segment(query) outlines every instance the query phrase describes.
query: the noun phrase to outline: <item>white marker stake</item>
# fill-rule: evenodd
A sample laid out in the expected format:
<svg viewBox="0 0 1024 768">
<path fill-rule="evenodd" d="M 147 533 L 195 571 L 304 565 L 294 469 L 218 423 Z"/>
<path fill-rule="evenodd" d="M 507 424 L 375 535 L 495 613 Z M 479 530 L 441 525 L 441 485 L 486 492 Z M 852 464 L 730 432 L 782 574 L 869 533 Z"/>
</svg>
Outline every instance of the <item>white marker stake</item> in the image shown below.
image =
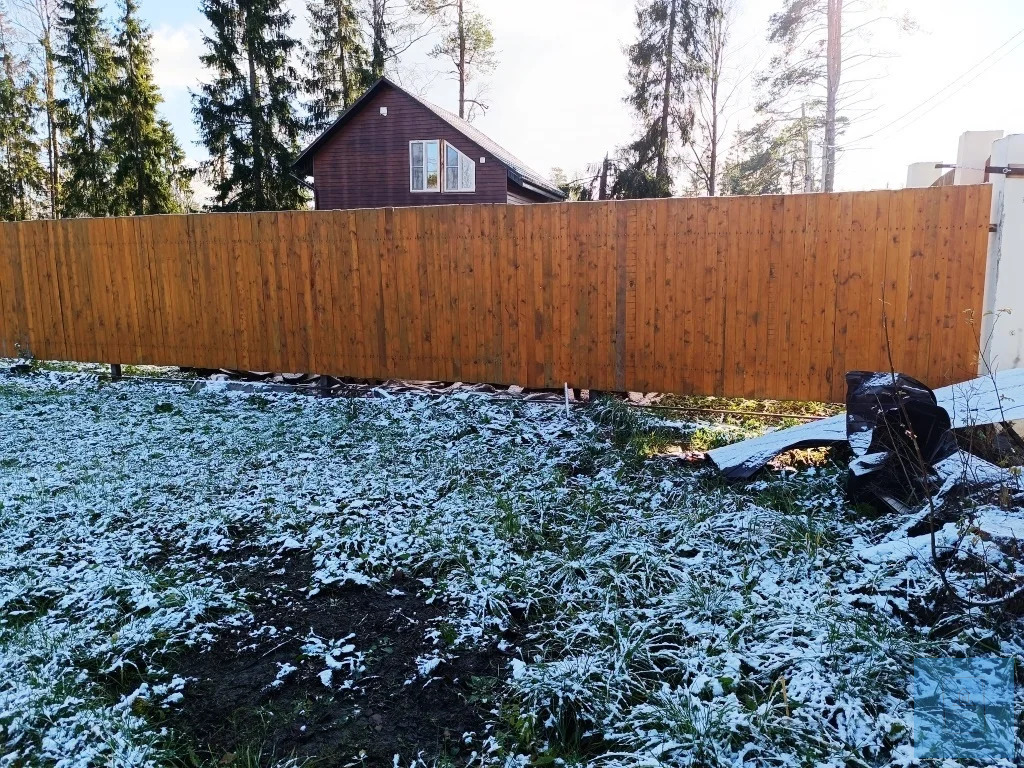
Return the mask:
<svg viewBox="0 0 1024 768">
<path fill-rule="evenodd" d="M 566 410 L 567 418 L 571 418 L 570 405 L 569 387 L 567 381 L 564 385 L 565 404 Z"/>
</svg>

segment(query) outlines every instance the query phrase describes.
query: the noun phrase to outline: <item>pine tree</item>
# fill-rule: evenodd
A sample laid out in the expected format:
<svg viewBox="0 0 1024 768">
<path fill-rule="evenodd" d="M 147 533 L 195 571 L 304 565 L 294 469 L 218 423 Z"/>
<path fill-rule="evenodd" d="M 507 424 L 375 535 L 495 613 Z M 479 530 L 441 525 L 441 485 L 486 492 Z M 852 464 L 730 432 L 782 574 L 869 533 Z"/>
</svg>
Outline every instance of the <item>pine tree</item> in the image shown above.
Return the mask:
<svg viewBox="0 0 1024 768">
<path fill-rule="evenodd" d="M 114 180 L 117 160 L 106 141 L 107 130 L 115 108 L 115 69 L 109 34 L 103 25 L 99 9 L 92 0 L 63 0 L 58 19 L 59 50 L 55 58 L 61 75 L 64 98 L 59 101 L 60 128 L 65 138 L 61 160 L 63 167 L 62 216 L 104 216 L 116 211 Z"/>
<path fill-rule="evenodd" d="M 24 220 L 32 217 L 43 208 L 48 176 L 40 161 L 42 148 L 36 129 L 41 106 L 38 83 L 30 74 L 26 62 L 17 58 L 11 49 L 6 20 L 0 12 L 0 220 Z"/>
<path fill-rule="evenodd" d="M 440 22 L 442 29 L 441 39 L 430 52 L 430 57 L 450 60 L 453 67 L 452 74 L 459 84 L 458 114 L 461 118 L 472 119 L 477 110 L 485 112 L 488 105 L 483 101 L 481 89 L 472 96 L 467 96 L 467 85 L 480 75 L 493 71 L 497 63 L 494 48 L 494 39 L 489 20 L 468 4 L 467 0 L 421 0 L 419 11 Z"/>
<path fill-rule="evenodd" d="M 183 154 L 168 123 L 158 119 L 157 109 L 162 99 L 153 78 L 151 34 L 138 18 L 138 0 L 121 0 L 119 28 L 114 48 L 117 79 L 115 92 L 116 108 L 104 143 L 116 158 L 114 181 L 116 196 L 114 213 L 121 215 L 142 215 L 178 212 L 182 209 L 176 194 L 183 184 L 187 184 L 187 172 L 183 164 Z"/>
<path fill-rule="evenodd" d="M 701 31 L 703 10 L 698 0 L 637 0 L 638 39 L 627 51 L 629 62 L 628 78 L 632 91 L 625 101 L 634 109 L 640 124 L 640 137 L 629 146 L 634 167 L 626 176 L 644 178 L 651 176 L 657 180 L 656 189 L 671 189 L 671 171 L 679 155 L 673 148 L 688 142 L 694 119 L 693 107 L 687 101 L 687 84 L 699 67 L 697 38 Z"/>
<path fill-rule="evenodd" d="M 369 84 L 368 53 L 363 43 L 359 20 L 353 0 L 310 0 L 308 7 L 312 37 L 309 48 L 305 56 L 308 74 L 303 83 L 304 91 L 312 98 L 308 105 L 310 129 L 317 133 L 324 131 L 338 115 L 352 104 Z"/>
<path fill-rule="evenodd" d="M 297 74 L 290 63 L 298 42 L 288 35 L 292 17 L 283 7 L 283 0 L 203 0 L 202 10 L 213 30 L 204 40 L 207 50 L 200 60 L 216 74 L 211 82 L 202 84 L 199 93 L 193 95 L 193 107 L 202 140 L 215 160 L 222 155 L 226 169 L 221 179 L 213 176 L 216 186 L 215 209 L 237 211 L 298 209 L 305 201 L 305 194 L 289 168 L 298 150 L 298 141 L 303 125 L 295 110 Z"/>
<path fill-rule="evenodd" d="M 832 191 L 832 182 L 827 177 L 834 179 L 835 143 L 846 124 L 837 125 L 837 79 L 831 84 L 829 53 L 833 28 L 830 17 L 832 0 L 784 0 L 782 10 L 769 17 L 768 40 L 776 49 L 769 67 L 759 79 L 758 85 L 762 98 L 756 107 L 764 121 L 787 131 L 790 125 L 799 121 L 809 150 L 799 160 L 806 187 L 812 190 L 820 184 L 824 191 Z M 815 179 L 809 157 L 813 144 L 825 148 L 822 179 Z M 826 146 L 825 133 L 831 133 L 831 152 Z"/>
<path fill-rule="evenodd" d="M 868 105 L 872 100 L 871 83 L 884 74 L 879 64 L 891 55 L 877 49 L 871 37 L 883 25 L 911 33 L 917 25 L 909 16 L 895 17 L 886 12 L 883 3 L 863 2 L 844 4 L 843 0 L 782 0 L 782 8 L 769 18 L 767 39 L 774 48 L 774 54 L 766 71 L 759 79 L 759 90 L 763 95 L 757 111 L 780 122 L 800 122 L 807 135 L 808 150 L 800 164 L 807 169 L 808 185 L 829 193 L 834 189 L 840 139 L 855 118 L 875 111 Z M 813 178 L 810 147 L 811 143 L 821 147 L 821 178 Z M 845 78 L 851 68 L 857 70 L 853 80 Z"/>
<path fill-rule="evenodd" d="M 799 125 L 778 126 L 770 119 L 765 119 L 747 131 L 739 131 L 731 155 L 723 166 L 721 192 L 727 195 L 757 195 L 791 193 L 801 190 L 803 183 L 802 151 L 803 131 Z"/>
</svg>

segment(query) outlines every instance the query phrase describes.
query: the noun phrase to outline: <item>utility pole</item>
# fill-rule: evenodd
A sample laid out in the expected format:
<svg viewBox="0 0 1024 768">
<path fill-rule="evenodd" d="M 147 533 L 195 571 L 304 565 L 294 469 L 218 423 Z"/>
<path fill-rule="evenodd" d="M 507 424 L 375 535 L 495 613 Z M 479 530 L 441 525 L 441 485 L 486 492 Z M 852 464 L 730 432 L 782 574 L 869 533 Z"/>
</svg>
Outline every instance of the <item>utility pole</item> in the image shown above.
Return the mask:
<svg viewBox="0 0 1024 768">
<path fill-rule="evenodd" d="M 607 188 L 609 164 L 609 159 L 607 153 L 602 164 L 602 168 L 600 176 L 598 200 L 607 200 Z"/>
</svg>

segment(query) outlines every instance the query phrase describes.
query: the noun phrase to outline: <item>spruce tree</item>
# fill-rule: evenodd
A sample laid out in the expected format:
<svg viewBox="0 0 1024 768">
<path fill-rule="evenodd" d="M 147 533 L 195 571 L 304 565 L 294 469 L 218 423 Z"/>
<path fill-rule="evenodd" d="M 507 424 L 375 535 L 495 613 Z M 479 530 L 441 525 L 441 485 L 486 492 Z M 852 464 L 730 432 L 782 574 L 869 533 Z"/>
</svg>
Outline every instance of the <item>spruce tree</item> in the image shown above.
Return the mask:
<svg viewBox="0 0 1024 768">
<path fill-rule="evenodd" d="M 392 10 L 389 6 L 390 0 L 366 0 L 368 4 L 367 14 L 371 40 L 370 73 L 370 78 L 375 81 L 384 76 L 387 64 L 395 56 L 394 41 L 396 26 Z"/>
<path fill-rule="evenodd" d="M 354 102 L 369 84 L 368 54 L 363 42 L 358 16 L 353 0 L 310 0 L 308 7 L 312 37 L 305 59 L 308 73 L 303 82 L 304 91 L 311 97 L 308 105 L 310 130 L 319 133 L 326 129 L 338 115 Z"/>
<path fill-rule="evenodd" d="M 193 107 L 202 140 L 213 158 L 222 153 L 226 171 L 221 179 L 214 177 L 216 193 L 215 210 L 245 211 L 298 209 L 305 201 L 304 192 L 289 170 L 298 149 L 298 140 L 304 124 L 295 111 L 297 73 L 291 63 L 298 42 L 288 34 L 293 16 L 283 8 L 283 0 L 203 0 L 202 9 L 213 31 L 203 39 L 208 51 L 200 59 L 216 75 L 193 96 Z"/>
<path fill-rule="evenodd" d="M 31 218 L 43 209 L 48 175 L 40 160 L 42 148 L 37 129 L 38 118 L 41 108 L 38 82 L 31 76 L 26 61 L 17 58 L 12 50 L 5 18 L 0 12 L 0 220 L 13 221 Z"/>
<path fill-rule="evenodd" d="M 115 208 L 112 212 L 121 215 L 141 215 L 179 212 L 182 208 L 176 192 L 188 181 L 182 152 L 169 125 L 158 118 L 157 109 L 162 99 L 153 78 L 151 34 L 138 18 L 138 0 L 121 0 L 118 33 L 114 44 L 117 79 L 114 98 L 116 105 L 105 143 L 116 158 L 114 185 L 116 191 Z"/>
<path fill-rule="evenodd" d="M 106 140 L 107 131 L 115 109 L 115 68 L 109 34 L 103 25 L 100 10 L 92 0 L 63 0 L 58 19 L 59 48 L 56 58 L 62 80 L 64 98 L 59 101 L 60 126 L 64 139 L 62 157 L 62 215 L 67 216 L 106 216 L 117 210 L 114 181 L 117 160 Z"/>
<path fill-rule="evenodd" d="M 628 148 L 633 167 L 626 175 L 630 177 L 646 178 L 651 177 L 657 182 L 652 188 L 662 194 L 671 189 L 671 170 L 679 156 L 675 148 L 688 141 L 694 118 L 693 109 L 687 99 L 687 85 L 700 67 L 698 37 L 702 31 L 702 16 L 709 13 L 698 0 L 638 0 L 636 11 L 637 16 L 638 40 L 626 50 L 629 61 L 628 78 L 632 91 L 625 101 L 634 109 L 640 125 L 640 135 Z"/>
</svg>

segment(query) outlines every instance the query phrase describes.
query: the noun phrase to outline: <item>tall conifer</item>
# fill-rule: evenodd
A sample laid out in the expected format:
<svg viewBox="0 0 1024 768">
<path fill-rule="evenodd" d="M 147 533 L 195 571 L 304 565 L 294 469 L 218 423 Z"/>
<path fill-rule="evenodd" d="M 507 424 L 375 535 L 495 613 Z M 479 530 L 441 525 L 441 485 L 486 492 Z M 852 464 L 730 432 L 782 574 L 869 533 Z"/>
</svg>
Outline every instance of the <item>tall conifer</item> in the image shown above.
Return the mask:
<svg viewBox="0 0 1024 768">
<path fill-rule="evenodd" d="M 298 42 L 289 35 L 292 16 L 284 7 L 283 0 L 203 0 L 201 8 L 213 31 L 203 39 L 208 50 L 200 59 L 215 74 L 210 82 L 202 84 L 199 92 L 193 95 L 193 108 L 203 142 L 213 157 L 223 160 L 224 174 L 212 173 L 216 193 L 214 209 L 240 211 L 295 209 L 305 202 L 305 192 L 290 171 L 304 123 L 295 110 L 298 76 L 292 62 Z"/>
<path fill-rule="evenodd" d="M 307 75 L 303 83 L 303 89 L 310 98 L 308 105 L 310 129 L 317 133 L 322 132 L 346 109 L 356 100 L 370 83 L 368 52 L 363 42 L 358 15 L 353 0 L 309 0 L 308 9 L 312 34 L 306 57 Z"/>
<path fill-rule="evenodd" d="M 56 56 L 64 97 L 58 102 L 61 132 L 64 140 L 62 155 L 62 215 L 67 216 L 104 216 L 116 211 L 114 179 L 117 164 L 114 153 L 106 141 L 107 130 L 114 113 L 116 102 L 115 66 L 110 38 L 94 0 L 62 0 L 58 21 L 59 49 Z"/>
<path fill-rule="evenodd" d="M 188 173 L 183 164 L 183 154 L 169 124 L 158 117 L 157 110 L 162 98 L 153 79 L 151 34 L 138 17 L 138 0 L 121 0 L 114 58 L 117 73 L 113 99 L 116 107 L 104 141 L 116 158 L 114 184 L 117 194 L 113 213 L 124 215 L 141 215 L 177 212 L 182 209 L 180 190 L 188 184 Z"/>
<path fill-rule="evenodd" d="M 622 178 L 642 178 L 652 182 L 639 185 L 647 189 L 645 196 L 666 196 L 671 194 L 672 170 L 678 159 L 678 148 L 689 140 L 694 118 L 693 109 L 687 99 L 687 84 L 699 67 L 697 37 L 701 32 L 701 14 L 706 11 L 699 0 L 638 0 L 636 9 L 638 40 L 626 50 L 629 60 L 628 79 L 632 90 L 626 101 L 633 108 L 639 122 L 640 136 L 628 147 L 629 167 Z"/>
<path fill-rule="evenodd" d="M 25 61 L 16 57 L 12 49 L 6 20 L 0 12 L 0 220 L 12 221 L 29 219 L 44 210 L 48 174 L 40 161 L 43 149 L 38 130 L 38 120 L 42 105 L 37 81 L 31 75 Z"/>
</svg>

